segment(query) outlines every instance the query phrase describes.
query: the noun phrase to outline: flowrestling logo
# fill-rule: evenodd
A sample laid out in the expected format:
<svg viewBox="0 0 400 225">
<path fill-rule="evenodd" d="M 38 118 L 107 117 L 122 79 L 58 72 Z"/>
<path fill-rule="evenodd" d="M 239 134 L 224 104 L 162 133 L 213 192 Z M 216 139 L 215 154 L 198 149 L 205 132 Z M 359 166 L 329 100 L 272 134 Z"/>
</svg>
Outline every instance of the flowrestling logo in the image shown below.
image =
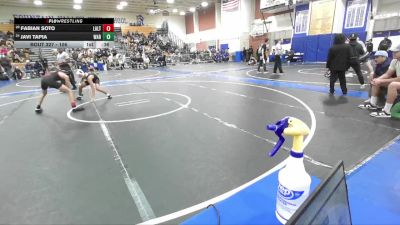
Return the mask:
<svg viewBox="0 0 400 225">
<path fill-rule="evenodd" d="M 293 191 L 288 189 L 280 184 L 279 183 L 278 190 L 278 191 L 281 197 L 287 200 L 295 200 L 299 198 L 303 195 L 304 191 Z"/>
</svg>

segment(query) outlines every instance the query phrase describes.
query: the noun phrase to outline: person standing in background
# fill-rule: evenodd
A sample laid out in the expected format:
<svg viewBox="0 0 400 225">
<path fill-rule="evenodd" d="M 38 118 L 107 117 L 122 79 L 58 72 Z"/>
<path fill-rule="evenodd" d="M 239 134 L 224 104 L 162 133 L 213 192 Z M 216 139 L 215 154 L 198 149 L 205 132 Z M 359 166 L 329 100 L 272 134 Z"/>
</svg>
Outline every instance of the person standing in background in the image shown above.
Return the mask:
<svg viewBox="0 0 400 225">
<path fill-rule="evenodd" d="M 269 53 L 269 48 L 268 44 L 269 40 L 270 39 L 266 38 L 263 44 L 260 45 L 257 52 L 257 56 L 259 63 L 258 68 L 258 72 L 261 73 L 260 69 L 262 65 L 265 73 L 267 73 L 267 65 Z"/>
<path fill-rule="evenodd" d="M 388 51 L 390 49 L 392 45 L 392 41 L 387 37 L 389 36 L 385 36 L 385 37 L 380 43 L 378 47 L 378 50 Z"/>
<path fill-rule="evenodd" d="M 250 48 L 249 47 L 246 61 L 248 62 L 253 56 L 254 50 L 253 52 L 253 48 L 251 45 Z"/>
<path fill-rule="evenodd" d="M 366 47 L 366 51 L 368 54 L 367 59 L 366 57 L 366 61 L 365 63 L 368 68 L 369 72 L 369 77 L 368 75 L 369 80 L 374 74 L 374 70 L 373 67 L 371 63 L 371 58 L 370 60 L 373 50 L 373 44 L 372 39 L 370 39 L 365 43 Z"/>
<path fill-rule="evenodd" d="M 343 95 L 347 95 L 347 89 L 346 82 L 345 73 L 349 67 L 351 53 L 351 49 L 350 45 L 346 44 L 345 45 L 346 37 L 344 34 L 335 34 L 333 46 L 329 49 L 327 62 L 326 67 L 331 71 L 330 80 L 330 89 L 329 94 L 333 95 L 335 91 L 334 87 L 337 80 L 339 78 L 341 88 Z"/>
<path fill-rule="evenodd" d="M 281 40 L 278 40 L 275 46 L 275 50 L 274 63 L 274 69 L 273 73 L 276 74 L 278 68 L 280 73 L 283 73 L 282 67 L 281 56 L 283 54 L 283 50 L 281 44 Z"/>
<path fill-rule="evenodd" d="M 364 55 L 361 55 L 359 59 L 360 63 L 365 63 L 366 67 L 367 66 L 369 74 L 373 73 L 374 71 L 369 59 L 370 55 L 370 52 L 367 51 L 367 48 L 365 43 L 358 37 L 357 36 L 357 41 L 362 47 L 364 51 Z"/>
<path fill-rule="evenodd" d="M 247 62 L 247 51 L 245 47 L 243 47 L 242 56 L 242 60 L 243 62 Z"/>
<path fill-rule="evenodd" d="M 373 44 L 372 39 L 369 39 L 365 44 L 366 46 L 367 52 L 372 53 L 373 51 Z"/>
<path fill-rule="evenodd" d="M 364 55 L 365 55 L 365 51 L 364 51 L 362 46 L 357 42 L 358 35 L 355 33 L 354 33 L 350 35 L 349 40 L 349 45 L 351 50 L 350 67 L 352 67 L 356 74 L 358 78 L 360 85 L 361 85 L 360 88 L 363 89 L 365 88 L 364 78 L 361 71 L 360 61 L 360 57 Z"/>
</svg>

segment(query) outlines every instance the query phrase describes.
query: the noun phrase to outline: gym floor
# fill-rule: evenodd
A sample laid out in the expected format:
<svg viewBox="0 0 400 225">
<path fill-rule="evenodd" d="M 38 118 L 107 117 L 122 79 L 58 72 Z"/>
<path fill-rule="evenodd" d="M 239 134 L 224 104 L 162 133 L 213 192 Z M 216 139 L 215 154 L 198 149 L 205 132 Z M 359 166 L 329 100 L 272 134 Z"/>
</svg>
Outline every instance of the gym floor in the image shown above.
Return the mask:
<svg viewBox="0 0 400 225">
<path fill-rule="evenodd" d="M 45 100 L 42 114 L 35 114 L 34 109 L 40 96 L 39 79 L 2 83 L 0 90 L 0 179 L 3 183 L 0 187 L 0 224 L 134 224 L 176 212 L 225 193 L 254 179 L 282 162 L 288 155 L 287 151 L 280 151 L 273 159 L 267 156 L 277 139 L 273 133 L 265 129 L 266 125 L 276 122 L 286 116 L 294 116 L 304 121 L 311 127 L 310 142 L 305 151 L 307 172 L 322 179 L 339 160 L 344 161 L 347 172 L 351 172 L 382 147 L 400 134 L 400 120 L 371 118 L 368 111 L 358 109 L 357 105 L 364 101 L 368 95 L 366 90 L 360 90 L 357 78 L 351 72 L 347 76 L 349 92 L 347 97 L 343 97 L 339 87 L 335 96 L 328 96 L 328 80 L 323 75 L 325 68 L 320 64 L 284 65 L 284 75 L 274 75 L 270 64 L 268 74 L 257 73 L 257 68 L 237 63 L 219 64 L 182 65 L 144 70 L 113 70 L 100 73 L 101 85 L 113 95 L 113 99 L 108 100 L 99 92 L 95 103 L 85 103 L 88 99 L 88 91 L 84 90 L 83 112 L 71 113 L 66 95 L 53 90 Z M 286 150 L 292 145 L 289 139 L 285 144 Z M 181 216 L 173 222 L 183 221 Z"/>
</svg>

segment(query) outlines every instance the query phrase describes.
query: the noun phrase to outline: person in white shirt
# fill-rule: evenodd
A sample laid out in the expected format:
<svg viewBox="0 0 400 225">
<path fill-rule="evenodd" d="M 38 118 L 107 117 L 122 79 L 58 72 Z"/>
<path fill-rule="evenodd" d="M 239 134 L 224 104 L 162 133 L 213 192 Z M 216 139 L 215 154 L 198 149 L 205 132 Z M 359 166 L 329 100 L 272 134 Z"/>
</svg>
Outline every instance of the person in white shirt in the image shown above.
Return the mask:
<svg viewBox="0 0 400 225">
<path fill-rule="evenodd" d="M 278 40 L 275 46 L 275 50 L 274 65 L 274 69 L 273 73 L 276 74 L 278 68 L 280 73 L 283 73 L 282 67 L 281 56 L 283 54 L 283 50 L 281 44 L 281 40 Z"/>
</svg>

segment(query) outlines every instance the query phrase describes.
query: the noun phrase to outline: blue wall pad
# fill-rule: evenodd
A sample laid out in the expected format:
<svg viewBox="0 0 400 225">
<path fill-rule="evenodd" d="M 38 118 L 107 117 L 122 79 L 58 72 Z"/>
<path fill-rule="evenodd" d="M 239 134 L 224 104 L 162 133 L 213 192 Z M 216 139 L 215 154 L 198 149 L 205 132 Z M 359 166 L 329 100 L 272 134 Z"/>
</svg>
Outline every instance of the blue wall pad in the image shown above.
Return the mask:
<svg viewBox="0 0 400 225">
<path fill-rule="evenodd" d="M 318 63 L 319 62 L 323 62 L 327 61 L 328 52 L 331 46 L 332 46 L 334 34 L 327 34 L 323 35 L 319 35 L 318 38 L 317 58 Z"/>
<path fill-rule="evenodd" d="M 294 49 L 295 52 L 305 53 L 306 49 L 306 43 L 307 37 L 293 37 L 292 41 L 292 45 L 291 48 Z"/>
<path fill-rule="evenodd" d="M 278 172 L 275 172 L 245 189 L 221 202 L 214 204 L 219 211 L 221 224 L 244 224 L 248 225 L 253 224 L 281 224 L 276 218 L 275 213 L 276 195 L 278 183 Z M 184 222 L 185 225 L 198 224 L 218 224 L 218 219 L 216 210 L 211 206 L 203 211 Z M 320 181 L 316 178 L 312 176 L 311 190 L 314 190 Z"/>
<path fill-rule="evenodd" d="M 314 62 L 317 61 L 318 47 L 318 35 L 314 36 L 307 36 L 306 39 L 306 50 L 304 53 L 304 60 L 306 61 L 310 61 Z"/>
<path fill-rule="evenodd" d="M 400 169 L 400 138 L 395 143 L 390 146 L 365 165 L 349 176 L 347 180 L 353 224 L 400 224 Z"/>
</svg>

